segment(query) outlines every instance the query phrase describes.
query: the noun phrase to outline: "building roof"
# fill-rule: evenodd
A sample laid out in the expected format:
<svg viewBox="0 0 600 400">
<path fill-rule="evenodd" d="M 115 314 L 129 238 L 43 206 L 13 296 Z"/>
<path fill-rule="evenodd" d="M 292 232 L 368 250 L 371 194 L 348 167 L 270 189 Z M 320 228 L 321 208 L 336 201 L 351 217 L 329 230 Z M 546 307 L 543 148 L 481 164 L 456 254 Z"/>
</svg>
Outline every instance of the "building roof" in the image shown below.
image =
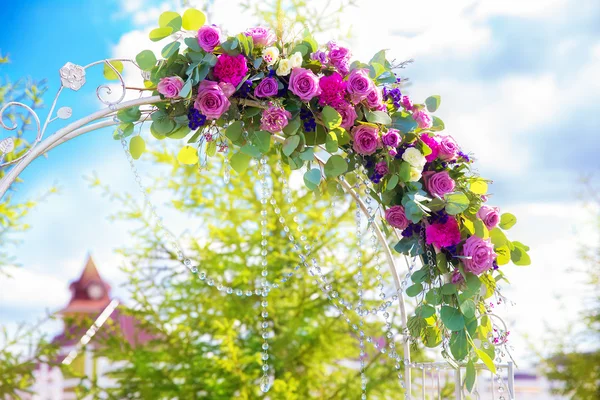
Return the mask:
<svg viewBox="0 0 600 400">
<path fill-rule="evenodd" d="M 68 304 L 60 313 L 63 314 L 84 313 L 95 314 L 101 312 L 110 302 L 110 292 L 111 288 L 109 284 L 102 279 L 91 256 L 92 255 L 88 255 L 85 266 L 79 279 L 70 283 L 71 298 Z"/>
</svg>

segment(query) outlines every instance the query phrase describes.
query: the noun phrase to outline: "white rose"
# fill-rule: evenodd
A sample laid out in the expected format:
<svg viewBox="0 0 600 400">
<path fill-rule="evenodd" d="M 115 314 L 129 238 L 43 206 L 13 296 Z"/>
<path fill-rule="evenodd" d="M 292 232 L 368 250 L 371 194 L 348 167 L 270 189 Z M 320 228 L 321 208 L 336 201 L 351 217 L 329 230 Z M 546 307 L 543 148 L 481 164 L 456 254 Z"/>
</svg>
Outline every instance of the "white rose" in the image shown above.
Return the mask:
<svg viewBox="0 0 600 400">
<path fill-rule="evenodd" d="M 289 59 L 291 64 L 291 68 L 298 68 L 302 66 L 303 58 L 301 53 L 299 52 L 295 52 Z"/>
<path fill-rule="evenodd" d="M 271 46 L 273 47 L 268 47 L 264 49 L 262 55 L 263 59 L 267 65 L 272 65 L 276 63 L 279 58 L 279 54 L 280 54 L 279 50 L 277 47 Z"/>
<path fill-rule="evenodd" d="M 409 181 L 411 182 L 415 182 L 419 180 L 421 178 L 422 174 L 422 170 L 417 168 L 411 167 L 410 172 Z"/>
<path fill-rule="evenodd" d="M 424 155 L 417 149 L 413 147 L 410 147 L 403 153 L 402 158 L 404 161 L 408 162 L 411 166 L 422 169 L 426 163 L 426 159 Z"/>
<path fill-rule="evenodd" d="M 280 59 L 279 65 L 275 73 L 279 76 L 287 76 L 291 71 L 291 64 L 290 60 L 286 59 L 282 59 L 281 61 Z"/>
</svg>

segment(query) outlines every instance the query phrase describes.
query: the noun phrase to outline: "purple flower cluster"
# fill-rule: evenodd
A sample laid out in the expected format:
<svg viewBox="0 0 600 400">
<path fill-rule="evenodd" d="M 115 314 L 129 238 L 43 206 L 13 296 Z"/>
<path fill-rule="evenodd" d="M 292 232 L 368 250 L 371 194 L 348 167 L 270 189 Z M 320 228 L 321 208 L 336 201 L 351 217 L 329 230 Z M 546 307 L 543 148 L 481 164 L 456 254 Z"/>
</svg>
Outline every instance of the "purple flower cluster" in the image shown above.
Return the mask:
<svg viewBox="0 0 600 400">
<path fill-rule="evenodd" d="M 466 162 L 470 162 L 471 161 L 469 156 L 465 153 L 461 151 L 460 151 L 457 153 L 459 157 L 463 158 Z"/>
<path fill-rule="evenodd" d="M 300 112 L 300 117 L 303 123 L 305 133 L 306 132 L 314 132 L 316 128 L 316 122 L 311 111 L 308 110 L 303 108 Z"/>
<path fill-rule="evenodd" d="M 389 89 L 385 86 L 383 89 L 383 98 L 386 100 L 391 100 L 393 103 L 395 108 L 400 108 L 402 104 L 402 94 L 399 88 L 395 88 Z"/>
<path fill-rule="evenodd" d="M 421 231 L 422 227 L 420 224 L 410 223 L 400 234 L 404 237 L 411 237 L 415 234 L 419 234 Z"/>
<path fill-rule="evenodd" d="M 188 118 L 189 122 L 188 125 L 191 130 L 197 130 L 197 129 L 205 124 L 207 118 L 206 116 L 202 114 L 196 109 L 192 107 L 189 111 L 188 114 Z"/>
</svg>

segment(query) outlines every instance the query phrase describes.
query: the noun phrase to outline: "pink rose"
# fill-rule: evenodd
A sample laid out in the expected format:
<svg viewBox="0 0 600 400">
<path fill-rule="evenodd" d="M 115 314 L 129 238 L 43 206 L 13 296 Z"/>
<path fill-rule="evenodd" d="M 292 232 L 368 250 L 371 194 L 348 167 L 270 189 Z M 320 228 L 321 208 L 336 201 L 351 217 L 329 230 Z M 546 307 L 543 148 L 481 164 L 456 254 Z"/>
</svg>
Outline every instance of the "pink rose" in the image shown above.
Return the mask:
<svg viewBox="0 0 600 400">
<path fill-rule="evenodd" d="M 399 131 L 393 128 L 390 128 L 382 137 L 382 143 L 387 146 L 394 148 L 398 147 L 400 143 L 401 138 L 400 137 Z"/>
<path fill-rule="evenodd" d="M 375 165 L 375 173 L 383 177 L 389 173 L 389 168 L 386 162 L 387 161 L 381 161 Z"/>
<path fill-rule="evenodd" d="M 369 77 L 369 73 L 368 69 L 355 69 L 350 72 L 348 79 L 347 87 L 347 91 L 351 94 L 352 101 L 357 103 L 367 98 L 370 91 L 374 89 L 374 85 L 372 81 Z"/>
<path fill-rule="evenodd" d="M 220 82 L 218 85 L 222 90 L 225 95 L 229 98 L 230 97 L 235 93 L 236 89 L 231 83 L 225 82 Z"/>
<path fill-rule="evenodd" d="M 476 214 L 479 219 L 482 220 L 488 230 L 491 230 L 497 226 L 500 220 L 500 211 L 498 207 L 493 207 L 485 205 L 482 205 Z"/>
<path fill-rule="evenodd" d="M 251 37 L 255 46 L 261 46 L 265 47 L 270 46 L 277 40 L 275 33 L 271 29 L 260 26 L 247 29 L 244 34 Z"/>
<path fill-rule="evenodd" d="M 445 194 L 453 192 L 455 187 L 455 183 L 453 179 L 449 175 L 447 171 L 443 171 L 441 172 L 424 174 L 425 183 L 427 188 L 431 195 L 441 197 L 443 197 Z"/>
<path fill-rule="evenodd" d="M 371 155 L 376 151 L 380 144 L 379 133 L 378 128 L 370 125 L 359 125 L 352 129 L 353 144 L 353 148 L 358 154 L 365 155 Z"/>
<path fill-rule="evenodd" d="M 345 102 L 336 107 L 336 111 L 341 115 L 342 119 L 341 127 L 347 130 L 354 126 L 355 121 L 358 116 L 356 112 L 355 107 L 349 103 Z"/>
<path fill-rule="evenodd" d="M 462 259 L 466 271 L 470 272 L 476 275 L 479 275 L 493 267 L 493 263 L 497 256 L 494 251 L 494 247 L 490 239 L 483 239 L 475 235 L 473 235 L 467 239 L 463 246 L 462 255 L 468 258 Z"/>
<path fill-rule="evenodd" d="M 432 118 L 427 111 L 423 110 L 420 110 L 413 112 L 412 116 L 413 118 L 421 129 L 428 129 L 432 127 L 433 121 L 432 123 Z"/>
<path fill-rule="evenodd" d="M 382 93 L 380 88 L 374 86 L 372 90 L 367 94 L 366 101 L 367 106 L 371 109 L 375 110 L 383 111 L 387 109 L 383 103 Z"/>
<path fill-rule="evenodd" d="M 254 92 L 255 97 L 261 98 L 275 96 L 278 92 L 278 84 L 276 79 L 272 77 L 267 77 L 260 82 L 255 89 Z"/>
<path fill-rule="evenodd" d="M 444 161 L 450 161 L 454 160 L 458 157 L 458 153 L 460 149 L 457 143 L 452 137 L 448 135 L 440 136 L 439 153 L 439 158 Z"/>
<path fill-rule="evenodd" d="M 198 31 L 198 42 L 200 46 L 204 51 L 208 52 L 212 52 L 215 48 L 221 44 L 221 29 L 214 25 L 206 25 L 201 27 Z"/>
<path fill-rule="evenodd" d="M 461 242 L 461 236 L 458 224 L 455 218 L 449 215 L 444 223 L 434 223 L 426 227 L 426 240 L 427 244 L 432 244 L 439 249 L 452 246 Z"/>
<path fill-rule="evenodd" d="M 464 282 L 464 279 L 460 272 L 461 271 L 455 270 L 452 274 L 451 278 L 451 282 L 454 284 L 460 284 Z"/>
<path fill-rule="evenodd" d="M 409 96 L 404 95 L 403 97 L 402 95 L 402 105 L 406 110 L 411 111 L 412 111 L 413 107 L 413 103 Z"/>
<path fill-rule="evenodd" d="M 173 98 L 178 97 L 181 90 L 184 84 L 183 79 L 178 76 L 172 76 L 170 77 L 166 77 L 161 79 L 157 86 L 157 91 L 165 97 L 168 98 Z"/>
<path fill-rule="evenodd" d="M 385 210 L 385 219 L 390 225 L 394 227 L 402 230 L 408 228 L 409 222 L 405 214 L 405 211 L 403 207 L 399 205 L 395 205 Z"/>
<path fill-rule="evenodd" d="M 343 75 L 347 75 L 349 68 L 349 62 L 351 55 L 351 53 L 349 49 L 338 45 L 338 44 L 331 40 L 328 44 L 328 50 L 329 48 L 328 57 L 331 65 L 339 71 Z"/>
<path fill-rule="evenodd" d="M 436 137 L 429 136 L 429 135 L 425 133 L 420 136 L 420 137 L 423 142 L 430 148 L 432 152 L 428 155 L 426 156 L 426 160 L 427 162 L 431 162 L 435 160 L 438 156 L 439 154 L 439 143 Z"/>
<path fill-rule="evenodd" d="M 302 68 L 294 68 L 291 73 L 289 83 L 289 90 L 302 100 L 307 102 L 317 95 L 321 94 L 321 89 L 319 86 L 319 79 L 312 71 Z"/>
<path fill-rule="evenodd" d="M 244 78 L 248 70 L 246 59 L 242 54 L 236 56 L 232 56 L 227 54 L 222 54 L 218 56 L 216 64 L 214 67 L 213 72 L 214 76 L 221 82 L 227 82 L 237 87 L 237 86 Z"/>
<path fill-rule="evenodd" d="M 277 133 L 282 131 L 288 124 L 289 119 L 291 119 L 291 113 L 284 109 L 278 107 L 272 106 L 265 110 L 264 109 L 261 119 L 261 129 L 273 133 Z"/>
<path fill-rule="evenodd" d="M 198 87 L 198 94 L 193 107 L 203 114 L 209 119 L 218 119 L 222 114 L 228 110 L 231 103 L 220 85 L 215 82 L 206 80 L 203 80 Z"/>
</svg>

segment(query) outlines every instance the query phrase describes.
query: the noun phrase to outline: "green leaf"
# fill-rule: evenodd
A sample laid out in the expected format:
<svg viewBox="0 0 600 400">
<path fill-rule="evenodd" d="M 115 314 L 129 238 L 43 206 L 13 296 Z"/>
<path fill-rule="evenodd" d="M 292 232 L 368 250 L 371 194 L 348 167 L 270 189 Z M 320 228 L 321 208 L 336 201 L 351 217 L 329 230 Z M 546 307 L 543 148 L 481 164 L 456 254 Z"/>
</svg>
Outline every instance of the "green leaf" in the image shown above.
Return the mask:
<svg viewBox="0 0 600 400">
<path fill-rule="evenodd" d="M 272 135 L 269 132 L 265 131 L 259 131 L 254 133 L 253 140 L 253 144 L 259 149 L 262 154 L 266 154 L 269 150 L 270 149 L 271 139 Z"/>
<path fill-rule="evenodd" d="M 507 230 L 514 226 L 516 224 L 517 220 L 516 216 L 510 213 L 504 213 L 503 215 L 502 213 L 500 220 L 499 227 L 505 230 Z"/>
<path fill-rule="evenodd" d="M 134 106 L 136 107 L 132 107 L 125 109 L 121 110 L 117 112 L 117 117 L 120 121 L 125 123 L 130 122 L 134 122 L 138 121 L 141 117 L 141 111 L 139 110 L 139 106 Z"/>
<path fill-rule="evenodd" d="M 426 302 L 429 304 L 433 305 L 437 305 L 441 304 L 442 300 L 442 295 L 440 290 L 436 288 L 432 288 L 434 289 L 427 291 L 425 298 Z"/>
<path fill-rule="evenodd" d="M 283 128 L 283 132 L 287 135 L 290 136 L 296 134 L 302 123 L 300 118 L 296 117 L 290 121 L 289 122 L 287 126 Z"/>
<path fill-rule="evenodd" d="M 260 151 L 255 145 L 251 144 L 247 144 L 243 146 L 240 149 L 241 152 L 250 156 L 253 158 L 257 158 L 261 157 L 262 153 Z"/>
<path fill-rule="evenodd" d="M 469 206 L 469 199 L 464 193 L 460 192 L 455 192 L 444 195 L 446 202 L 446 212 L 451 215 L 456 215 L 460 213 L 465 211 Z"/>
<path fill-rule="evenodd" d="M 434 348 L 440 345 L 442 340 L 441 330 L 436 326 L 426 326 L 424 334 L 424 345 L 429 348 Z"/>
<path fill-rule="evenodd" d="M 475 315 L 475 309 L 476 309 L 474 301 L 470 299 L 467 299 L 460 304 L 460 309 L 463 315 L 468 319 L 473 318 Z"/>
<path fill-rule="evenodd" d="M 168 58 L 174 54 L 180 48 L 181 42 L 177 41 L 168 44 L 162 49 L 161 54 L 163 57 Z"/>
<path fill-rule="evenodd" d="M 306 186 L 309 190 L 315 190 L 318 186 L 320 184 L 321 178 L 321 173 L 320 169 L 316 168 L 315 168 L 308 170 L 304 175 L 304 182 Z"/>
<path fill-rule="evenodd" d="M 338 146 L 343 146 L 349 143 L 350 143 L 350 136 L 346 130 L 344 128 L 338 127 L 331 131 L 336 135 Z"/>
<path fill-rule="evenodd" d="M 487 228 L 484 223 L 479 219 L 475 219 L 477 220 L 473 221 L 474 227 L 474 231 L 475 235 L 483 239 L 485 239 L 489 238 L 489 232 Z"/>
<path fill-rule="evenodd" d="M 322 113 L 323 121 L 328 129 L 331 130 L 340 126 L 342 119 L 341 115 L 333 108 L 330 106 L 324 106 Z"/>
<path fill-rule="evenodd" d="M 485 195 L 487 193 L 488 189 L 488 185 L 486 181 L 482 179 L 477 179 L 473 181 L 472 181 L 470 185 L 470 189 L 473 193 L 481 195 Z"/>
<path fill-rule="evenodd" d="M 184 39 L 184 42 L 188 48 L 194 52 L 198 52 L 199 53 L 203 51 L 201 47 L 199 46 L 198 39 L 195 37 L 189 37 Z"/>
<path fill-rule="evenodd" d="M 495 251 L 497 255 L 496 261 L 499 266 L 505 265 L 509 263 L 511 260 L 511 250 L 505 245 L 501 245 L 503 246 L 495 246 Z"/>
<path fill-rule="evenodd" d="M 330 153 L 334 153 L 337 152 L 338 148 L 338 144 L 337 137 L 335 133 L 335 131 L 329 131 L 327 132 L 326 133 L 326 140 L 325 147 L 326 151 Z"/>
<path fill-rule="evenodd" d="M 459 361 L 464 359 L 468 354 L 468 350 L 466 332 L 463 330 L 456 332 L 452 332 L 450 340 L 450 348 L 451 352 L 455 359 Z"/>
<path fill-rule="evenodd" d="M 325 177 L 336 177 L 346 172 L 348 168 L 348 164 L 342 156 L 338 155 L 332 155 L 327 161 L 324 167 Z"/>
<path fill-rule="evenodd" d="M 394 250 L 399 253 L 407 255 L 414 257 L 423 253 L 423 248 L 420 244 L 418 238 L 414 237 L 408 238 L 403 238 L 394 246 Z"/>
<path fill-rule="evenodd" d="M 493 228 L 489 233 L 492 243 L 497 247 L 501 247 L 506 245 L 508 241 L 508 240 L 504 233 L 498 228 Z"/>
<path fill-rule="evenodd" d="M 177 127 L 176 128 L 176 129 L 166 135 L 168 137 L 171 139 L 182 139 L 186 137 L 191 131 L 191 130 L 188 125 L 182 125 Z"/>
<path fill-rule="evenodd" d="M 525 250 L 519 247 L 515 246 L 513 250 L 511 250 L 511 259 L 514 264 L 520 266 L 526 266 L 531 264 L 531 260 L 529 256 Z"/>
<path fill-rule="evenodd" d="M 473 296 L 478 293 L 479 293 L 481 286 L 481 282 L 479 278 L 475 275 L 470 273 L 466 273 L 466 287 L 464 291 L 463 289 L 463 293 L 464 297 L 468 298 Z"/>
<path fill-rule="evenodd" d="M 442 306 L 440 312 L 440 316 L 442 321 L 447 328 L 452 331 L 459 331 L 463 330 L 465 326 L 465 322 L 464 317 L 459 310 L 453 307 L 447 306 Z"/>
<path fill-rule="evenodd" d="M 425 281 L 428 275 L 428 270 L 424 268 L 414 272 L 411 276 L 411 280 L 415 283 L 419 283 Z"/>
<path fill-rule="evenodd" d="M 390 177 L 387 182 L 386 189 L 387 190 L 389 191 L 394 189 L 397 185 L 399 183 L 399 179 L 398 175 L 395 174 L 391 176 Z"/>
<path fill-rule="evenodd" d="M 392 120 L 391 118 L 386 112 L 382 111 L 367 111 L 365 115 L 368 121 L 372 123 L 375 123 L 384 125 L 388 125 L 392 124 Z"/>
<path fill-rule="evenodd" d="M 410 286 L 406 289 L 406 295 L 410 297 L 414 297 L 421 293 L 423 289 L 423 285 L 421 283 L 417 283 Z"/>
<path fill-rule="evenodd" d="M 398 174 L 400 181 L 405 183 L 409 181 L 410 180 L 411 172 L 411 165 L 404 161 L 400 162 L 400 166 Z"/>
<path fill-rule="evenodd" d="M 300 136 L 296 135 L 286 138 L 282 146 L 282 150 L 284 154 L 284 155 L 289 156 L 293 153 L 299 144 L 300 142 Z"/>
<path fill-rule="evenodd" d="M 192 89 L 192 83 L 191 79 L 188 79 L 182 88 L 179 94 L 179 96 L 183 98 L 187 98 L 191 93 Z"/>
<path fill-rule="evenodd" d="M 177 127 L 176 123 L 167 116 L 163 118 L 153 119 L 152 126 L 155 131 L 160 134 L 165 136 L 173 131 Z"/>
<path fill-rule="evenodd" d="M 235 143 L 236 142 L 242 137 L 242 122 L 240 121 L 236 121 L 232 123 L 226 128 L 225 134 L 228 139 Z"/>
<path fill-rule="evenodd" d="M 431 130 L 435 132 L 444 130 L 445 128 L 445 126 L 442 120 L 436 116 L 432 116 L 432 126 Z"/>
<path fill-rule="evenodd" d="M 129 144 L 129 148 L 131 155 L 135 160 L 139 159 L 145 150 L 145 143 L 144 139 L 140 136 L 135 136 L 133 137 L 132 137 Z"/>
<path fill-rule="evenodd" d="M 436 254 L 436 265 L 439 271 L 444 274 L 449 272 L 447 259 L 445 254 L 440 252 Z"/>
<path fill-rule="evenodd" d="M 443 285 L 441 289 L 441 293 L 444 295 L 449 295 L 456 294 L 457 292 L 457 288 L 455 284 L 451 283 L 447 283 Z"/>
<path fill-rule="evenodd" d="M 121 123 L 115 130 L 113 134 L 113 138 L 118 140 L 122 137 L 124 138 L 128 137 L 133 133 L 134 129 L 134 124 L 132 123 Z"/>
<path fill-rule="evenodd" d="M 476 372 L 474 364 L 472 360 L 469 360 L 466 366 L 466 372 L 465 383 L 466 389 L 470 392 L 472 392 L 476 378 Z"/>
<path fill-rule="evenodd" d="M 206 146 L 206 153 L 208 157 L 212 157 L 216 154 L 217 144 L 216 146 L 216 141 L 213 140 L 213 141 L 208 142 Z"/>
<path fill-rule="evenodd" d="M 173 29 L 169 27 L 165 27 L 167 28 L 158 28 L 154 29 L 149 33 L 149 37 L 152 41 L 156 42 L 161 40 L 171 35 L 173 31 Z"/>
<path fill-rule="evenodd" d="M 139 53 L 136 57 L 136 61 L 137 63 L 143 71 L 150 71 L 156 64 L 157 60 L 154 53 L 150 50 L 143 50 L 143 51 Z"/>
<path fill-rule="evenodd" d="M 166 28 L 168 27 L 172 29 L 172 32 L 176 32 L 180 30 L 182 26 L 182 17 L 178 13 L 170 11 L 166 11 L 161 14 L 159 18 L 159 28 Z"/>
<path fill-rule="evenodd" d="M 119 76 L 105 61 L 104 65 L 103 72 L 104 77 L 108 80 L 119 80 Z M 111 60 L 113 61 L 109 61 L 110 65 L 111 65 L 120 73 L 122 73 L 124 67 L 122 62 L 117 60 Z"/>
<path fill-rule="evenodd" d="M 180 164 L 187 165 L 192 165 L 197 163 L 199 159 L 197 152 L 197 151 L 194 147 L 188 146 L 184 146 L 179 152 L 177 156 L 177 160 L 178 160 Z"/>
<path fill-rule="evenodd" d="M 488 354 L 481 350 L 475 347 L 474 348 L 474 349 L 477 355 L 490 371 L 494 374 L 496 373 L 496 368 L 494 363 L 492 359 Z"/>
<path fill-rule="evenodd" d="M 206 20 L 206 16 L 202 11 L 195 9 L 188 9 L 183 13 L 182 23 L 183 29 L 188 30 L 197 30 L 205 24 Z"/>
<path fill-rule="evenodd" d="M 230 160 L 230 164 L 233 169 L 239 174 L 245 172 L 249 165 L 250 161 L 252 158 L 251 156 L 240 152 L 239 153 L 233 154 L 233 155 Z"/>
<path fill-rule="evenodd" d="M 314 158 L 314 150 L 312 147 L 308 147 L 310 148 L 306 148 L 303 152 L 300 153 L 299 158 L 304 161 L 312 161 Z"/>
<path fill-rule="evenodd" d="M 434 112 L 438 109 L 441 102 L 441 97 L 438 95 L 428 97 L 425 101 L 426 107 L 429 112 Z"/>
<path fill-rule="evenodd" d="M 422 318 L 428 318 L 434 315 L 435 313 L 435 308 L 429 305 L 423 304 L 415 309 L 415 315 L 416 315 Z"/>
<path fill-rule="evenodd" d="M 392 127 L 398 130 L 403 133 L 407 133 L 412 131 L 418 126 L 416 122 L 409 113 L 403 112 L 399 112 L 392 115 Z"/>
</svg>

